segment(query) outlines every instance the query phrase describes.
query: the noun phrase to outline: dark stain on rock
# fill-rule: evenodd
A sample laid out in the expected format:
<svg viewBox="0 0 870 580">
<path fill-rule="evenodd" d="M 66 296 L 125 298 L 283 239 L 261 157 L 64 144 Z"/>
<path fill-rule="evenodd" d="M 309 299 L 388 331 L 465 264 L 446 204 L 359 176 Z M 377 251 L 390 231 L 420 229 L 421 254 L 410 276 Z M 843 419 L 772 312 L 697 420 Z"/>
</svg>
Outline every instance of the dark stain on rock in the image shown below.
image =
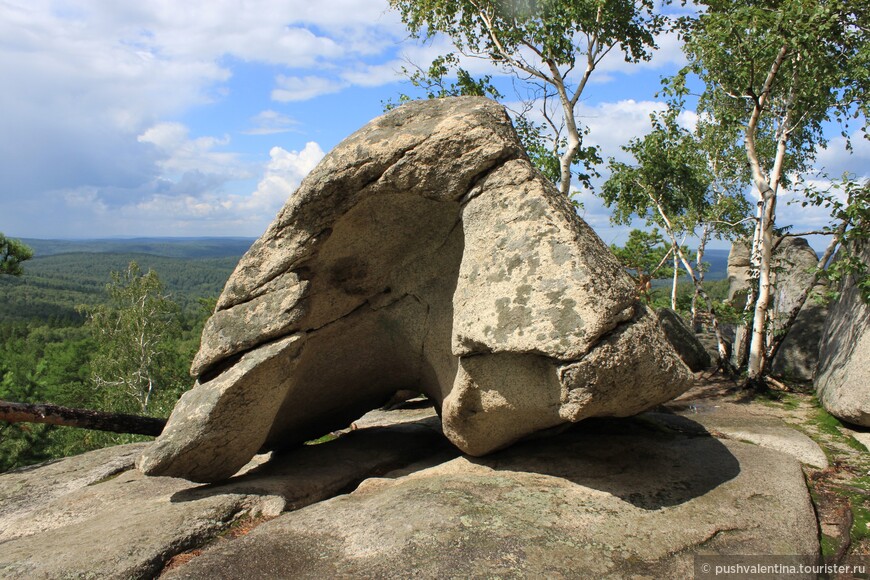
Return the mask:
<svg viewBox="0 0 870 580">
<path fill-rule="evenodd" d="M 576 336 L 583 333 L 577 332 L 585 326 L 583 319 L 575 309 L 576 305 L 576 301 L 570 298 L 563 298 L 557 307 L 554 307 L 547 310 L 547 316 L 551 320 L 555 330 L 561 337 Z M 562 342 L 571 342 L 563 340 Z"/>
<path fill-rule="evenodd" d="M 367 265 L 357 257 L 343 257 L 335 261 L 328 270 L 328 278 L 330 283 L 340 288 L 348 294 L 355 295 L 362 295 L 367 293 L 366 280 L 368 274 Z"/>
</svg>

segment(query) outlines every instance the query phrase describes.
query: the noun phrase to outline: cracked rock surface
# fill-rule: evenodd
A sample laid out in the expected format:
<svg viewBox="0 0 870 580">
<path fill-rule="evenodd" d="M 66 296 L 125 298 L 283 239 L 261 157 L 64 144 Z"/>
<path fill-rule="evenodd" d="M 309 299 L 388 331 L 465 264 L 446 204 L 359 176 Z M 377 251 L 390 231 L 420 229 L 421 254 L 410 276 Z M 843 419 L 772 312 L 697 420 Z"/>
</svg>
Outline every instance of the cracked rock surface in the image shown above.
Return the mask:
<svg viewBox="0 0 870 580">
<path fill-rule="evenodd" d="M 668 400 L 687 389 L 692 375 L 665 339 L 654 314 L 635 300 L 633 284 L 605 245 L 577 215 L 569 201 L 532 167 L 502 106 L 486 99 L 469 97 L 408 103 L 374 120 L 331 151 L 293 194 L 272 224 L 238 264 L 204 330 L 200 350 L 191 368 L 197 383 L 178 403 L 162 436 L 140 457 L 139 466 L 146 474 L 175 476 L 205 482 L 227 479 L 260 450 L 288 447 L 342 428 L 404 388 L 427 394 L 441 414 L 445 435 L 464 452 L 478 456 L 503 448 L 534 432 L 594 416 L 629 416 Z"/>
<path fill-rule="evenodd" d="M 766 407 L 710 400 L 702 389 L 689 399 L 629 418 L 596 418 L 552 436 L 528 440 L 482 458 L 463 456 L 442 436 L 435 412 L 414 402 L 396 410 L 371 412 L 332 440 L 258 458 L 225 483 L 202 485 L 172 477 L 146 477 L 132 466 L 141 444 L 113 447 L 0 475 L 0 578 L 463 578 L 491 577 L 554 578 L 691 578 L 695 555 L 798 555 L 802 563 L 817 563 L 819 544 L 816 516 L 800 465 L 794 457 L 765 446 L 773 440 L 761 439 L 758 446 L 741 442 L 747 429 L 724 436 L 717 429 L 742 425 L 754 433 Z M 787 435 L 782 423 L 776 434 L 766 427 L 760 434 Z"/>
</svg>

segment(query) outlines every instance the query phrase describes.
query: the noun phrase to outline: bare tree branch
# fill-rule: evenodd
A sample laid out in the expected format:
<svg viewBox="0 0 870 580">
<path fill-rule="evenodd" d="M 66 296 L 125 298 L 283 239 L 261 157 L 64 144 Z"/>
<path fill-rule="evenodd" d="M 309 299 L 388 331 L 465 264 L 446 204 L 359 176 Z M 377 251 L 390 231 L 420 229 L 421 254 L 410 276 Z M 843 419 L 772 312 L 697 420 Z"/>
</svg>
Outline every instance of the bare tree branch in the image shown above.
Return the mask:
<svg viewBox="0 0 870 580">
<path fill-rule="evenodd" d="M 159 436 L 166 424 L 166 419 L 71 408 L 48 404 L 28 404 L 0 401 L 0 421 L 11 423 L 23 422 L 48 424 L 104 431 L 155 436 Z"/>
</svg>

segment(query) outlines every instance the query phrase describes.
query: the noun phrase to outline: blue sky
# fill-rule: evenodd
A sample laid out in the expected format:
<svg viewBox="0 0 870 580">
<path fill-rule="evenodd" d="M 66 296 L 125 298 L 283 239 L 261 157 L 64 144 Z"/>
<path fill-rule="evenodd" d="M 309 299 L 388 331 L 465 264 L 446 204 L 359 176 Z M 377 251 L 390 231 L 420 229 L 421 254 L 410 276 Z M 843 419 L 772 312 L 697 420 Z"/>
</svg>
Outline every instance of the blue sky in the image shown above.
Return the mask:
<svg viewBox="0 0 870 580">
<path fill-rule="evenodd" d="M 291 0 L 209 0 L 116 2 L 109 0 L 1 0 L 0 5 L 0 112 L 0 231 L 19 238 L 85 238 L 123 236 L 259 236 L 307 172 L 342 139 L 383 111 L 383 102 L 411 90 L 399 71 L 408 62 L 426 65 L 448 46 L 440 40 L 426 47 L 411 39 L 385 0 L 326 0 L 322 2 Z M 648 114 L 663 105 L 655 97 L 661 76 L 672 74 L 683 61 L 676 38 L 662 37 L 652 62 L 629 66 L 614 53 L 594 74 L 578 112 L 590 128 L 589 142 L 601 145 L 604 157 L 620 156 L 620 145 L 648 130 Z M 819 161 L 834 175 L 848 169 L 865 175 L 870 149 L 860 138 L 853 156 L 846 155 L 841 139 L 834 139 Z M 607 212 L 590 192 L 584 192 L 585 217 L 607 242 L 621 242 L 626 230 L 610 227 Z M 780 222 L 813 229 L 824 219 L 817 212 L 780 205 Z M 494 72 L 481 62 L 470 63 L 477 73 Z M 505 94 L 511 93 L 508 78 L 496 76 Z"/>
</svg>

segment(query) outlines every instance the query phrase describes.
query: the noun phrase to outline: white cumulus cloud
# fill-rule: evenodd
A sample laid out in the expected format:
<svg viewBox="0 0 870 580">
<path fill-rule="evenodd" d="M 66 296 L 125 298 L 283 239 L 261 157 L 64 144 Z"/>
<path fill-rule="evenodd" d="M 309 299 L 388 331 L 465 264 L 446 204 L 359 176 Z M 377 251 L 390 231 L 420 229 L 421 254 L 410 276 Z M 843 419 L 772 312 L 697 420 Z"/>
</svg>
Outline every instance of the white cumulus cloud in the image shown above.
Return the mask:
<svg viewBox="0 0 870 580">
<path fill-rule="evenodd" d="M 162 158 L 155 163 L 166 174 L 183 174 L 187 172 L 232 176 L 238 178 L 248 177 L 249 172 L 238 162 L 238 155 L 232 152 L 215 150 L 229 145 L 230 139 L 227 135 L 220 137 L 206 136 L 190 139 L 188 129 L 184 124 L 173 122 L 162 122 L 151 127 L 137 137 L 139 142 L 154 145 Z"/>
<path fill-rule="evenodd" d="M 325 154 L 316 142 L 308 142 L 301 151 L 287 151 L 280 147 L 273 147 L 270 151 L 270 159 L 263 176 L 259 182 L 257 188 L 250 197 L 240 202 L 240 206 L 246 209 L 274 215 L 287 199 L 296 189 L 302 180 L 317 164 Z"/>
<path fill-rule="evenodd" d="M 253 135 L 268 135 L 296 131 L 297 127 L 300 123 L 296 120 L 288 116 L 270 109 L 262 111 L 251 119 L 252 128 L 241 132 L 244 134 Z"/>
<path fill-rule="evenodd" d="M 272 91 L 271 96 L 273 100 L 280 102 L 302 101 L 307 100 L 323 95 L 337 92 L 347 87 L 347 83 L 333 80 L 328 78 L 312 75 L 301 77 L 280 75 L 276 80 L 277 87 Z"/>
</svg>

